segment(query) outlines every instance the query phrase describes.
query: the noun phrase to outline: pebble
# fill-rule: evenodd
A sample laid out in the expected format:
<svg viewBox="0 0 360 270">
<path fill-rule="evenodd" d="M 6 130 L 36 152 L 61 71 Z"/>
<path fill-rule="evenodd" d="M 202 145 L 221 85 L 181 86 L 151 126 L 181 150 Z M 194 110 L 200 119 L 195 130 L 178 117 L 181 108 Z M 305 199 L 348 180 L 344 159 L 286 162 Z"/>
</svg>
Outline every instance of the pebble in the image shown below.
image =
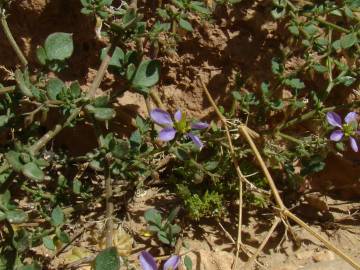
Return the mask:
<svg viewBox="0 0 360 270">
<path fill-rule="evenodd" d="M 335 254 L 331 251 L 327 250 L 323 250 L 323 251 L 318 252 L 313 255 L 312 257 L 315 262 L 317 262 L 330 261 L 335 260 Z"/>
</svg>

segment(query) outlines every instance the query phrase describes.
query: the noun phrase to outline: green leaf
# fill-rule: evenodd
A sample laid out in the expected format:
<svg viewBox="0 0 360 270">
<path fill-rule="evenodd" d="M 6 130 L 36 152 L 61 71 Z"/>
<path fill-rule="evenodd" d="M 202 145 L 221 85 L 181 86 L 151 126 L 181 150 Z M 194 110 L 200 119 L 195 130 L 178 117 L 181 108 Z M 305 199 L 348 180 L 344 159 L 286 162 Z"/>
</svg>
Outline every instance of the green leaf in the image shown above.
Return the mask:
<svg viewBox="0 0 360 270">
<path fill-rule="evenodd" d="M 353 14 L 352 10 L 347 6 L 345 4 L 344 8 L 344 12 L 347 17 L 352 18 L 354 17 Z"/>
<path fill-rule="evenodd" d="M 30 236 L 26 229 L 20 228 L 22 229 L 17 230 L 14 235 L 12 241 L 13 244 L 17 251 L 17 252 L 21 253 L 27 250 L 30 246 Z"/>
<path fill-rule="evenodd" d="M 65 87 L 65 85 L 63 81 L 57 78 L 53 78 L 49 80 L 49 81 L 46 88 L 48 97 L 52 100 L 57 100 L 60 93 Z"/>
<path fill-rule="evenodd" d="M 11 194 L 9 190 L 4 191 L 6 192 L 0 194 L 0 206 L 3 208 L 8 208 L 10 202 L 11 196 Z"/>
<path fill-rule="evenodd" d="M 0 118 L 0 127 L 4 127 L 12 117 L 11 117 L 7 115 L 1 115 Z"/>
<path fill-rule="evenodd" d="M 116 47 L 111 58 L 110 63 L 109 61 L 109 66 L 113 67 L 120 68 L 123 66 L 125 55 L 122 49 L 118 47 Z M 103 60 L 107 54 L 109 50 L 109 48 L 108 47 L 101 49 L 100 59 Z"/>
<path fill-rule="evenodd" d="M 184 264 L 186 268 L 186 270 L 192 270 L 193 263 L 192 262 L 191 258 L 187 255 L 185 255 L 184 260 Z"/>
<path fill-rule="evenodd" d="M 302 176 L 308 175 L 312 173 L 316 173 L 322 171 L 326 165 L 321 156 L 316 155 L 314 156 L 313 156 L 308 160 L 303 161 L 303 167 L 300 172 Z"/>
<path fill-rule="evenodd" d="M 348 87 L 349 86 L 353 84 L 356 80 L 357 79 L 351 76 L 343 76 L 341 77 L 336 79 L 336 83 L 341 84 L 342 84 Z"/>
<path fill-rule="evenodd" d="M 130 142 L 131 146 L 136 148 L 140 146 L 142 142 L 141 132 L 140 134 L 139 130 L 134 131 L 131 135 L 129 141 L 130 139 Z"/>
<path fill-rule="evenodd" d="M 36 50 L 36 55 L 38 60 L 40 64 L 45 65 L 47 60 L 47 57 L 45 49 L 41 46 L 39 46 Z"/>
<path fill-rule="evenodd" d="M 327 67 L 324 66 L 320 64 L 314 64 L 313 67 L 317 72 L 321 73 L 325 73 L 327 71 Z"/>
<path fill-rule="evenodd" d="M 146 88 L 154 86 L 158 81 L 159 80 L 160 72 L 160 65 L 158 61 L 154 60 L 146 60 L 142 62 L 141 62 L 132 80 L 132 86 L 136 89 Z"/>
<path fill-rule="evenodd" d="M 60 60 L 60 61 L 64 60 L 68 58 L 72 55 L 74 48 L 73 43 L 72 34 L 59 32 L 58 33 L 54 33 L 49 35 L 46 40 L 44 45 L 46 53 L 47 56 L 49 60 Z"/>
<path fill-rule="evenodd" d="M 92 160 L 89 164 L 90 167 L 96 171 L 102 171 L 104 167 L 103 166 L 102 162 L 101 162 L 98 160 Z"/>
<path fill-rule="evenodd" d="M 17 209 L 16 210 L 6 211 L 6 216 L 8 221 L 13 224 L 18 224 L 23 223 L 28 220 L 28 216 L 23 210 Z"/>
<path fill-rule="evenodd" d="M 178 214 L 180 210 L 180 206 L 178 206 L 172 210 L 169 215 L 167 219 L 168 224 L 169 223 L 172 223 Z"/>
<path fill-rule="evenodd" d="M 184 19 L 180 18 L 179 21 L 179 26 L 185 30 L 191 32 L 193 31 L 193 28 L 190 22 Z"/>
<path fill-rule="evenodd" d="M 137 115 L 136 120 L 135 118 L 136 124 L 136 125 L 142 134 L 143 133 L 144 133 L 148 131 L 149 127 L 141 116 Z"/>
<path fill-rule="evenodd" d="M 130 149 L 129 144 L 127 141 L 123 140 L 118 140 L 117 142 L 116 140 L 114 144 L 110 146 L 111 151 L 114 157 L 121 159 L 121 158 L 126 157 L 129 153 Z"/>
<path fill-rule="evenodd" d="M 44 179 L 44 175 L 43 171 L 39 168 L 37 164 L 33 162 L 28 162 L 30 163 L 25 164 L 22 169 L 22 173 L 26 176 L 33 180 L 37 181 L 41 181 Z"/>
<path fill-rule="evenodd" d="M 51 220 L 54 226 L 57 226 L 55 227 L 62 225 L 64 222 L 64 214 L 62 210 L 59 206 L 58 206 L 54 208 L 51 214 Z"/>
<path fill-rule="evenodd" d="M 59 240 L 63 243 L 68 243 L 70 242 L 70 238 L 68 234 L 65 232 L 59 229 L 60 230 L 56 230 L 56 235 Z"/>
<path fill-rule="evenodd" d="M 170 245 L 171 242 L 170 241 L 167 236 L 166 232 L 162 231 L 159 231 L 157 234 L 158 238 L 161 242 L 165 244 Z"/>
<path fill-rule="evenodd" d="M 45 247 L 50 250 L 55 251 L 56 249 L 56 247 L 52 238 L 49 237 L 51 236 L 45 236 L 47 237 L 43 237 L 42 240 Z"/>
<path fill-rule="evenodd" d="M 82 184 L 81 181 L 80 181 L 76 179 L 74 180 L 73 181 L 73 185 L 72 189 L 75 194 L 80 194 L 81 192 L 81 188 Z"/>
<path fill-rule="evenodd" d="M 0 221 L 2 221 L 6 219 L 7 218 L 6 213 L 0 210 Z"/>
<path fill-rule="evenodd" d="M 172 235 L 175 235 L 181 232 L 181 227 L 179 225 L 175 224 L 174 224 L 170 226 Z"/>
<path fill-rule="evenodd" d="M 299 36 L 300 32 L 298 27 L 294 25 L 290 25 L 292 26 L 288 26 L 290 27 L 288 28 L 290 32 L 291 33 L 296 36 Z"/>
<path fill-rule="evenodd" d="M 120 268 L 120 262 L 116 247 L 111 247 L 100 252 L 96 257 L 94 263 L 94 270 L 119 270 Z"/>
<path fill-rule="evenodd" d="M 305 26 L 304 25 L 303 29 L 307 34 L 311 36 L 315 35 L 318 31 L 318 27 L 317 29 L 316 25 L 312 24 L 309 24 Z"/>
<path fill-rule="evenodd" d="M 197 12 L 201 14 L 209 15 L 212 12 L 207 8 L 205 7 L 203 2 L 197 1 L 191 1 L 190 4 L 190 8 Z"/>
<path fill-rule="evenodd" d="M 283 73 L 284 68 L 282 64 L 280 59 L 276 57 L 274 58 L 273 58 L 271 62 L 271 66 L 273 74 L 277 74 L 276 75 Z"/>
<path fill-rule="evenodd" d="M 301 89 L 305 88 L 305 84 L 299 79 L 297 78 L 293 78 L 291 79 L 287 79 L 285 80 L 285 84 L 295 89 Z"/>
<path fill-rule="evenodd" d="M 73 82 L 70 86 L 69 91 L 70 89 L 70 93 L 73 98 L 77 98 L 80 97 L 81 93 L 81 90 L 80 85 L 78 81 Z"/>
<path fill-rule="evenodd" d="M 132 63 L 128 65 L 126 72 L 126 78 L 128 81 L 132 81 L 131 80 L 133 77 L 135 73 L 136 69 L 135 65 Z"/>
<path fill-rule="evenodd" d="M 18 152 L 12 151 L 12 150 L 5 154 L 6 161 L 7 160 L 9 162 L 14 171 L 19 172 L 21 172 L 23 167 L 23 164 L 20 159 L 21 154 Z"/>
<path fill-rule="evenodd" d="M 357 37 L 355 33 L 351 33 L 346 35 L 340 38 L 340 44 L 343 49 L 345 49 L 349 48 L 355 45 L 358 41 Z"/>
<path fill-rule="evenodd" d="M 336 50 L 338 51 L 339 50 L 342 48 L 341 44 L 341 40 L 339 40 L 341 39 L 337 40 L 332 43 L 332 47 Z"/>
<path fill-rule="evenodd" d="M 111 119 L 115 117 L 116 113 L 114 109 L 110 108 L 94 108 L 93 112 L 96 119 L 100 121 L 106 121 Z"/>
<path fill-rule="evenodd" d="M 106 107 L 108 104 L 110 100 L 110 97 L 107 95 L 101 95 L 103 96 L 99 96 L 94 100 L 93 105 L 96 107 Z"/>
<path fill-rule="evenodd" d="M 162 223 L 162 218 L 160 212 L 155 209 L 150 209 L 145 212 L 144 217 L 147 222 L 150 223 L 157 225 L 159 227 L 161 227 Z"/>
<path fill-rule="evenodd" d="M 278 19 L 282 18 L 286 13 L 286 9 L 282 7 L 278 7 L 274 8 L 271 12 L 271 14 L 275 20 Z"/>
<path fill-rule="evenodd" d="M 18 86 L 23 95 L 30 97 L 33 97 L 33 94 L 30 88 L 31 85 L 27 69 L 23 74 L 18 68 L 15 72 L 15 78 Z"/>
</svg>

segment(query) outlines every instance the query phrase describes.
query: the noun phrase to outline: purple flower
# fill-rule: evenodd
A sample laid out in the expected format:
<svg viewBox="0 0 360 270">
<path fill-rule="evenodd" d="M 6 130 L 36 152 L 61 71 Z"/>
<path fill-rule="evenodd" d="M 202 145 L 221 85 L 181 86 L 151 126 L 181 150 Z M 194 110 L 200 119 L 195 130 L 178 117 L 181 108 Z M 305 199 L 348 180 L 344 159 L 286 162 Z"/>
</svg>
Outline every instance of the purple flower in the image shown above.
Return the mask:
<svg viewBox="0 0 360 270">
<path fill-rule="evenodd" d="M 191 139 L 197 147 L 201 149 L 204 145 L 198 136 L 192 133 L 192 130 L 200 130 L 208 128 L 209 124 L 202 122 L 189 123 L 186 118 L 180 110 L 176 111 L 174 115 L 174 122 L 169 113 L 163 110 L 157 108 L 151 111 L 150 114 L 151 119 L 157 124 L 164 128 L 159 132 L 159 139 L 163 141 L 170 141 L 174 139 L 177 133 L 184 134 L 191 138 Z"/>
<path fill-rule="evenodd" d="M 146 251 L 142 251 L 139 257 L 141 266 L 143 270 L 158 270 L 155 259 L 154 258 L 150 253 Z M 164 263 L 163 270 L 176 270 L 180 262 L 180 257 L 175 255 L 173 255 Z"/>
<path fill-rule="evenodd" d="M 342 122 L 341 118 L 337 113 L 333 112 L 328 112 L 327 115 L 327 120 L 328 122 L 331 126 L 339 128 L 339 129 L 333 131 L 330 136 L 330 140 L 337 142 L 343 139 L 344 138 L 349 138 L 350 145 L 352 149 L 355 153 L 359 151 L 359 147 L 358 146 L 357 141 L 354 136 L 360 134 L 360 131 L 356 129 L 358 129 L 358 124 L 357 119 L 358 115 L 354 112 L 351 112 L 346 115 L 344 119 L 344 125 Z"/>
</svg>

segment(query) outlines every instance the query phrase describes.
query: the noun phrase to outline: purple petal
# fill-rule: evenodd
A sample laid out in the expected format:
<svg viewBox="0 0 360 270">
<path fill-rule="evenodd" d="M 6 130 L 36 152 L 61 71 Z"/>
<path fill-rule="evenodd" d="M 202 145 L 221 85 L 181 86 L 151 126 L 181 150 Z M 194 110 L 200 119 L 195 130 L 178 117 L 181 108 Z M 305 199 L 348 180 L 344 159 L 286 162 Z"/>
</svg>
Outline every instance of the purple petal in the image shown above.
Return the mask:
<svg viewBox="0 0 360 270">
<path fill-rule="evenodd" d="M 155 109 L 150 112 L 150 116 L 152 120 L 156 123 L 160 125 L 171 126 L 173 125 L 173 122 L 171 118 L 170 114 L 163 110 L 156 108 L 158 109 Z"/>
<path fill-rule="evenodd" d="M 337 113 L 333 112 L 328 112 L 327 115 L 327 120 L 329 124 L 333 126 L 340 127 L 340 128 L 342 127 L 342 123 L 341 118 Z"/>
<path fill-rule="evenodd" d="M 178 122 L 180 122 L 182 118 L 182 112 L 179 110 L 178 109 L 174 115 L 175 120 Z"/>
<path fill-rule="evenodd" d="M 204 122 L 195 122 L 197 123 L 192 123 L 191 125 L 191 129 L 198 129 L 200 130 L 205 129 L 209 127 L 209 124 L 208 124 Z"/>
<path fill-rule="evenodd" d="M 175 255 L 172 256 L 166 261 L 164 265 L 163 270 L 175 270 L 178 266 L 180 262 L 180 257 Z"/>
<path fill-rule="evenodd" d="M 201 149 L 204 145 L 198 136 L 195 135 L 191 133 L 188 133 L 188 135 L 192 140 L 197 147 Z"/>
<path fill-rule="evenodd" d="M 358 147 L 356 139 L 352 137 L 349 138 L 349 139 L 351 147 L 354 152 L 358 152 Z"/>
<path fill-rule="evenodd" d="M 341 140 L 342 139 L 344 135 L 342 131 L 340 130 L 336 130 L 332 132 L 330 136 L 330 140 L 337 142 Z"/>
<path fill-rule="evenodd" d="M 357 122 L 357 117 L 358 117 L 357 113 L 353 112 L 351 112 L 347 114 L 345 118 L 346 119 L 344 119 L 347 124 L 351 122 Z"/>
<path fill-rule="evenodd" d="M 155 259 L 154 259 L 150 253 L 146 251 L 142 251 L 139 257 L 141 266 L 143 270 L 157 270 L 157 267 Z"/>
<path fill-rule="evenodd" d="M 176 134 L 176 129 L 172 127 L 165 127 L 167 128 L 163 128 L 159 133 L 159 139 L 163 141 L 169 141 L 173 140 Z"/>
</svg>

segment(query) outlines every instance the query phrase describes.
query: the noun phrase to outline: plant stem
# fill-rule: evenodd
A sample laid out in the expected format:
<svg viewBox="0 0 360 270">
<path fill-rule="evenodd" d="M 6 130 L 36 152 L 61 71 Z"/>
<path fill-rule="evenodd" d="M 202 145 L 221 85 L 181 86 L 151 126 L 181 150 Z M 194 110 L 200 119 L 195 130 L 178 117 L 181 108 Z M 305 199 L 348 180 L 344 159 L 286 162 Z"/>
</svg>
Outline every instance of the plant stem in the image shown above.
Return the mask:
<svg viewBox="0 0 360 270">
<path fill-rule="evenodd" d="M 158 108 L 165 110 L 166 110 L 166 109 L 159 96 L 158 92 L 154 89 L 153 88 L 150 92 L 150 95 L 152 99 Z"/>
<path fill-rule="evenodd" d="M 6 87 L 0 88 L 0 95 L 5 95 L 3 94 L 14 92 L 16 88 L 15 86 L 10 86 Z"/>
<path fill-rule="evenodd" d="M 331 28 L 339 31 L 344 33 L 348 33 L 351 32 L 347 29 L 330 22 L 327 21 L 321 18 L 317 17 L 316 16 L 315 20 L 322 24 Z"/>
<path fill-rule="evenodd" d="M 268 180 L 269 185 L 271 189 L 275 200 L 280 209 L 284 209 L 285 207 L 283 202 L 277 189 L 274 181 L 270 173 L 267 168 L 266 164 L 262 158 L 260 153 L 257 148 L 254 142 L 251 138 L 247 130 L 245 125 L 240 125 L 239 130 L 240 132 L 245 138 L 249 144 L 257 160 L 265 175 Z"/>
<path fill-rule="evenodd" d="M 28 63 L 26 59 L 18 45 L 15 40 L 11 32 L 7 23 L 5 12 L 5 10 L 4 9 L 0 9 L 0 13 L 1 21 L 2 28 L 10 44 L 20 61 L 23 67 L 25 67 L 29 64 Z"/>
<path fill-rule="evenodd" d="M 322 242 L 329 250 L 331 250 L 340 257 L 348 263 L 355 269 L 360 270 L 360 265 L 342 251 L 335 246 L 334 245 L 319 234 L 315 232 L 312 228 L 296 216 L 287 209 L 283 210 L 283 214 L 295 222 L 302 227 L 316 238 Z"/>
<path fill-rule="evenodd" d="M 277 132 L 279 133 L 275 134 L 289 141 L 293 142 L 297 144 L 302 144 L 302 141 L 298 139 L 295 138 L 295 137 L 285 134 L 281 132 Z"/>
<path fill-rule="evenodd" d="M 254 262 L 259 254 L 263 249 L 267 243 L 271 236 L 274 231 L 278 225 L 281 220 L 281 219 L 277 217 L 276 216 L 272 226 L 268 232 L 266 236 L 262 242 L 259 247 L 249 260 L 246 263 L 243 268 L 244 269 L 251 269 L 252 266 Z"/>
<path fill-rule="evenodd" d="M 113 221 L 113 217 L 112 219 L 114 209 L 114 205 L 112 199 L 113 190 L 112 189 L 112 182 L 110 170 L 109 166 L 107 166 L 106 171 L 105 185 L 106 199 L 106 247 L 108 248 L 112 246 L 113 246 L 113 226 L 114 228 Z"/>
<path fill-rule="evenodd" d="M 35 154 L 57 135 L 75 119 L 80 113 L 83 107 L 82 105 L 74 110 L 63 124 L 57 124 L 54 129 L 50 130 L 45 134 L 33 145 L 29 149 L 30 153 Z M 100 84 L 104 76 L 110 62 L 112 53 L 115 47 L 113 43 L 108 52 L 102 62 L 98 70 L 94 80 L 91 86 L 86 98 L 93 99 Z"/>
<path fill-rule="evenodd" d="M 238 228 L 236 250 L 235 260 L 232 268 L 233 270 L 237 268 L 237 263 L 242 242 L 242 218 L 243 196 L 243 181 L 247 181 L 240 168 L 235 152 L 231 137 L 227 124 L 226 119 L 220 111 L 217 106 L 201 77 L 199 76 L 202 87 L 208 99 L 215 111 L 223 125 L 225 129 L 226 133 L 227 140 L 229 145 L 229 149 L 234 166 L 239 180 L 239 207 Z"/>
<path fill-rule="evenodd" d="M 320 110 L 316 109 L 315 109 L 304 114 L 291 120 L 279 128 L 281 129 L 285 129 L 302 122 L 310 119 L 318 113 L 321 112 L 325 113 L 336 110 L 346 108 L 352 108 L 360 106 L 360 101 L 356 101 L 350 104 L 343 104 L 335 106 L 327 107 Z"/>
<path fill-rule="evenodd" d="M 250 136 L 247 131 L 246 126 L 241 125 L 239 129 L 240 133 L 245 137 L 254 153 L 256 158 L 262 169 L 262 170 L 266 177 L 270 186 L 271 190 L 276 202 L 280 209 L 278 209 L 281 219 L 286 217 L 291 219 L 323 243 L 327 248 L 331 250 L 351 265 L 356 269 L 360 270 L 360 265 L 358 264 L 351 258 L 342 251 L 335 246 L 316 232 L 309 226 L 286 208 L 281 198 L 277 189 L 274 181 L 266 165 L 255 144 Z"/>
<path fill-rule="evenodd" d="M 45 199 L 47 199 L 51 201 L 51 202 L 55 202 L 55 196 L 49 193 L 41 191 L 35 190 L 32 189 L 24 185 L 23 186 L 22 184 L 21 189 L 32 194 L 37 195 Z"/>
</svg>

